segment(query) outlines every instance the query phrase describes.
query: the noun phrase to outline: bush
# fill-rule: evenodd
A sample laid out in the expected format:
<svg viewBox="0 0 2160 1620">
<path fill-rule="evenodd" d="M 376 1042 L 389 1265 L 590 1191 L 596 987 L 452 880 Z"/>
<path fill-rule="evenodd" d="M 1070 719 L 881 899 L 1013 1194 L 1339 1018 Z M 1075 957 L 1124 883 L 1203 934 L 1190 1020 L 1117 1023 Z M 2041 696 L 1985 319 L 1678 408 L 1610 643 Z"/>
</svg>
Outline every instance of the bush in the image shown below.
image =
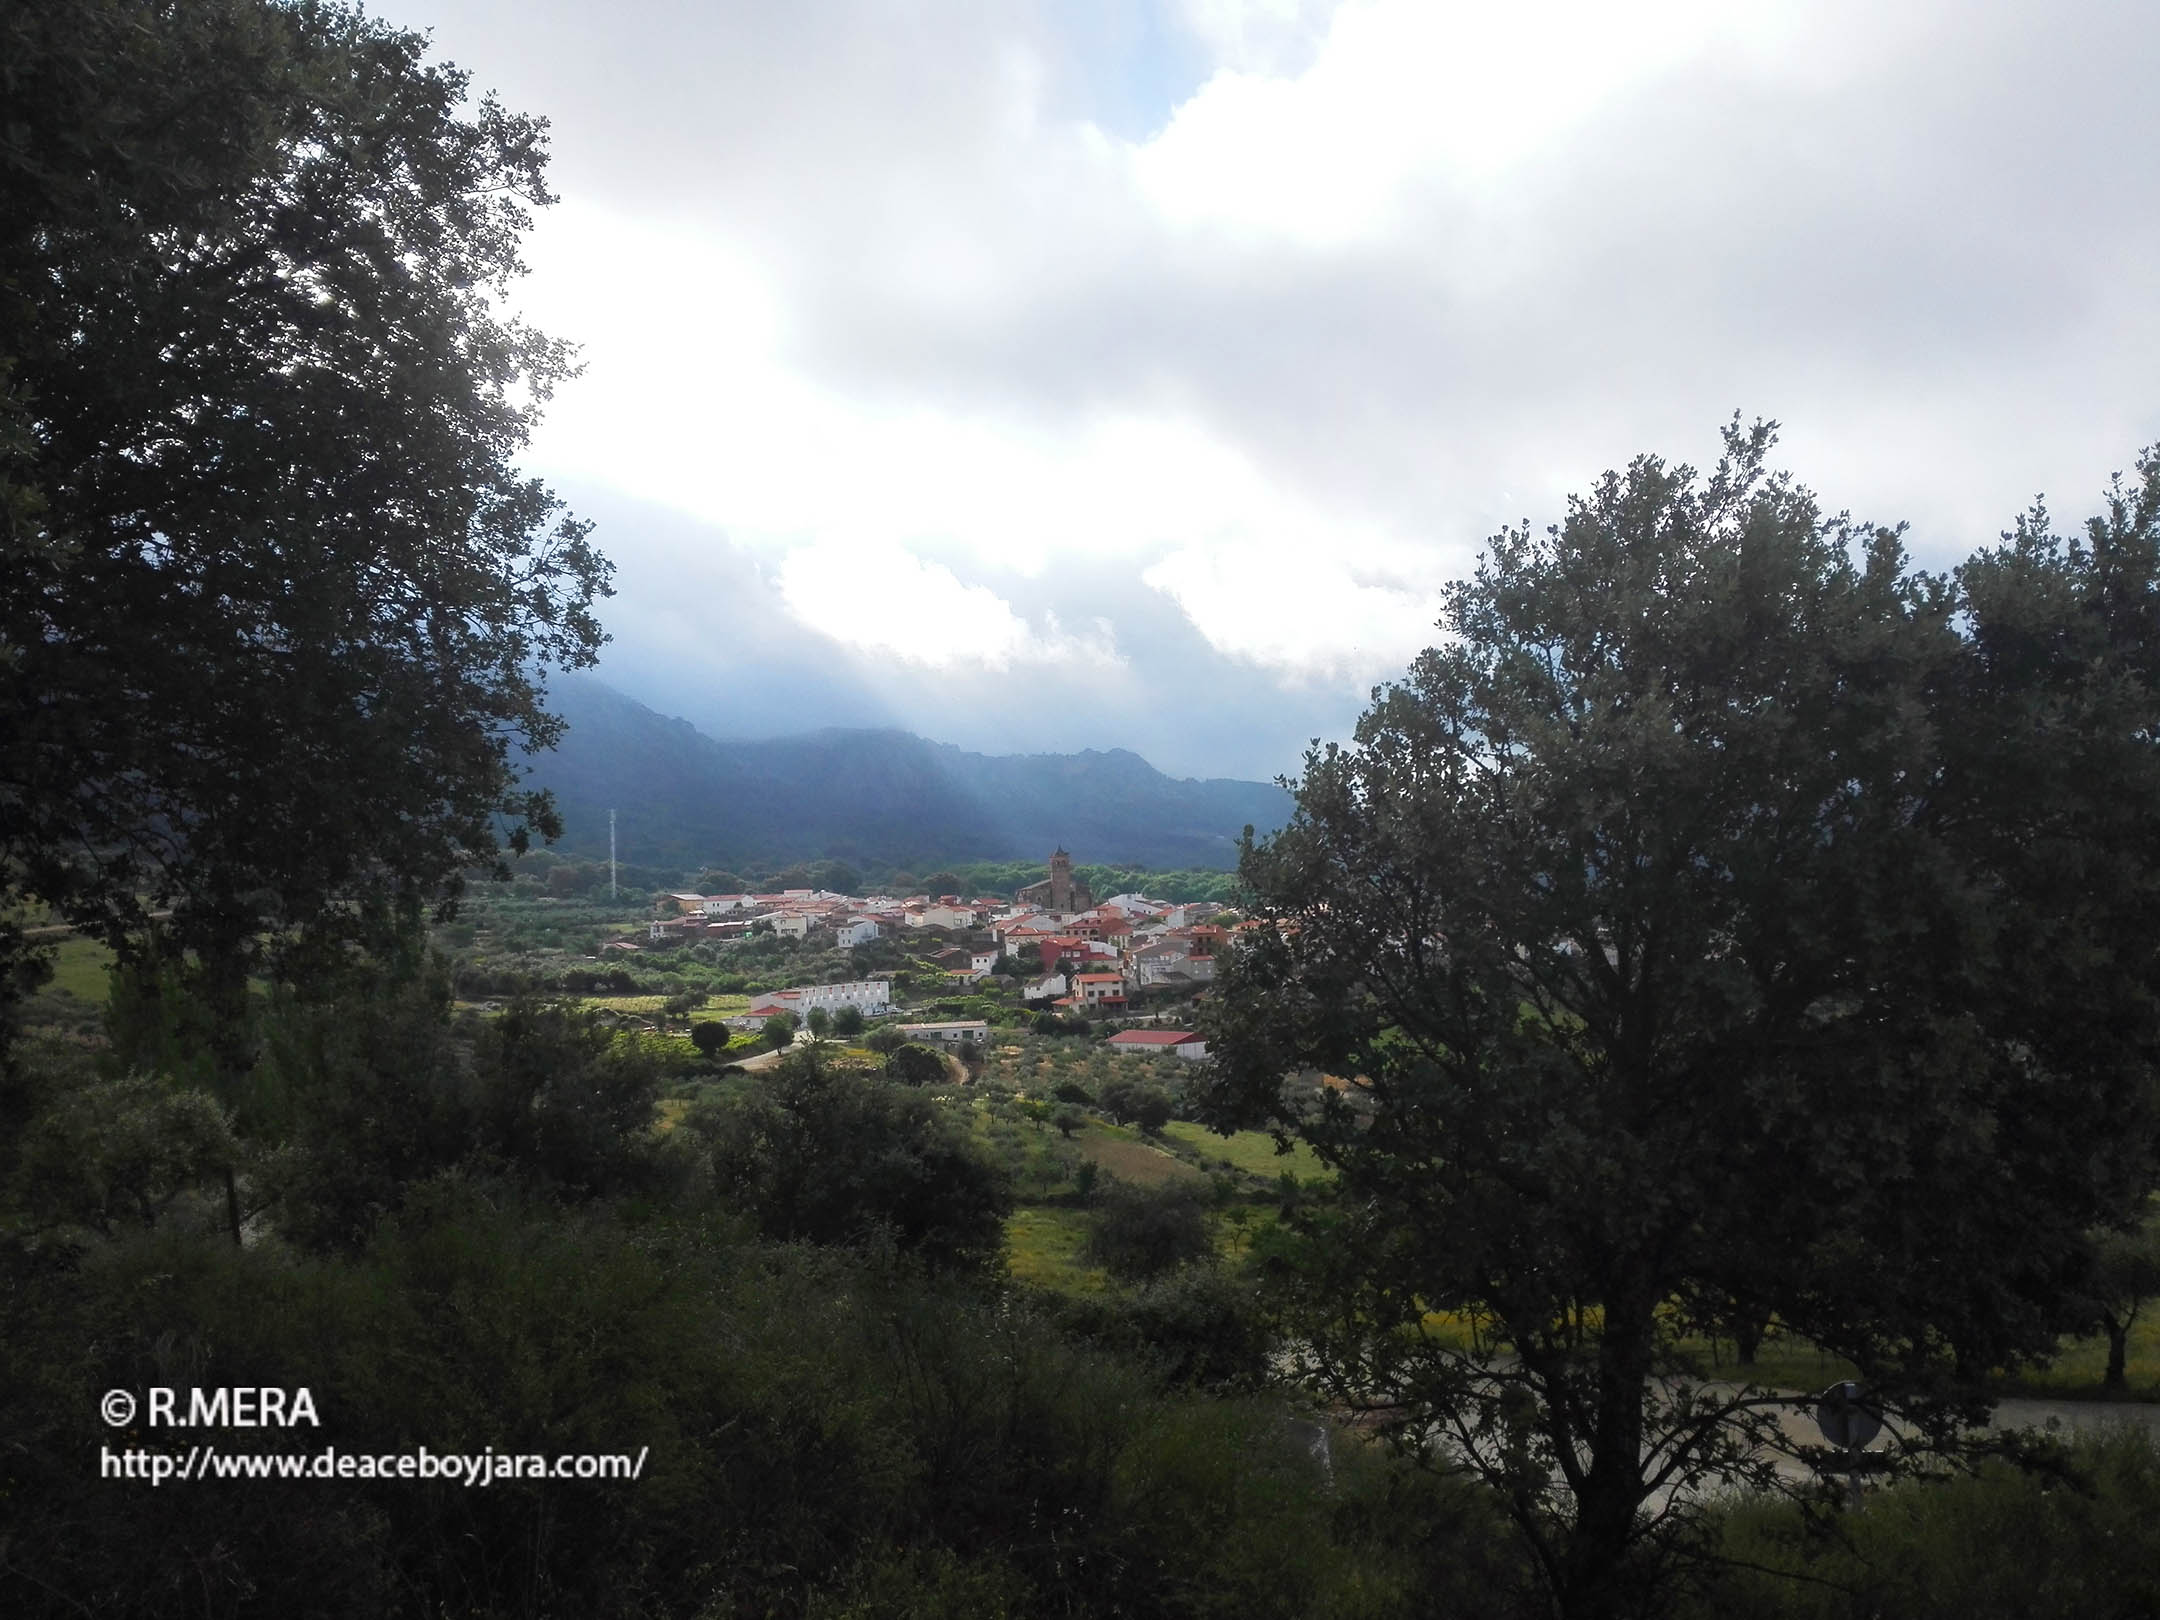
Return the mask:
<svg viewBox="0 0 2160 1620">
<path fill-rule="evenodd" d="M 939 1053 L 925 1046 L 911 1042 L 899 1045 L 886 1058 L 884 1072 L 889 1079 L 913 1086 L 943 1083 L 947 1073 L 943 1060 Z"/>
<path fill-rule="evenodd" d="M 1148 1359 L 1166 1382 L 1224 1391 L 1257 1389 L 1268 1380 L 1272 1333 L 1253 1286 L 1213 1265 L 1190 1265 L 1171 1271 L 1131 1293 L 1098 1295 L 1066 1302 L 1065 1324 L 1089 1339 Z"/>
<path fill-rule="evenodd" d="M 788 1056 L 749 1094 L 696 1106 L 685 1118 L 685 1127 L 706 1144 L 720 1193 L 772 1240 L 845 1245 L 885 1238 L 941 1268 L 983 1266 L 999 1252 L 1012 1197 L 1005 1176 L 980 1156 L 962 1128 L 919 1091 L 828 1069 L 811 1050 Z"/>
<path fill-rule="evenodd" d="M 717 1058 L 729 1045 L 733 1036 L 724 1022 L 709 1021 L 692 1025 L 690 1033 L 691 1041 L 701 1055 L 708 1058 Z"/>
<path fill-rule="evenodd" d="M 1156 1086 L 1144 1086 L 1137 1089 L 1130 1102 L 1130 1118 L 1146 1134 L 1157 1135 L 1174 1115 L 1175 1105 L 1166 1091 Z"/>
<path fill-rule="evenodd" d="M 1690 1620 L 1740 1615 L 1769 1620 L 1994 1620 L 2041 1615 L 2143 1616 L 2160 1612 L 2160 1454 L 2149 1431 L 2125 1428 L 2043 1453 L 2030 1471 L 1992 1460 L 1970 1476 L 1904 1482 L 1872 1492 L 1859 1511 L 1840 1515 L 1833 1535 L 1805 1510 L 1783 1503 L 1748 1502 L 1725 1511 L 1712 1553 L 1726 1561 L 1679 1612 Z"/>
<path fill-rule="evenodd" d="M 1147 1189 L 1104 1176 L 1096 1183 L 1095 1202 L 1084 1252 L 1087 1259 L 1123 1279 L 1151 1279 L 1185 1263 L 1208 1257 L 1213 1253 L 1204 1186 L 1180 1180 Z"/>
<path fill-rule="evenodd" d="M 480 1122 L 479 1145 L 513 1164 L 530 1169 L 563 1188 L 598 1193 L 627 1187 L 647 1153 L 659 1088 L 659 1068 L 652 1050 L 639 1043 L 619 1040 L 594 1011 L 558 1002 L 520 1000 L 480 1027 L 474 1046 L 474 1071 Z"/>
</svg>

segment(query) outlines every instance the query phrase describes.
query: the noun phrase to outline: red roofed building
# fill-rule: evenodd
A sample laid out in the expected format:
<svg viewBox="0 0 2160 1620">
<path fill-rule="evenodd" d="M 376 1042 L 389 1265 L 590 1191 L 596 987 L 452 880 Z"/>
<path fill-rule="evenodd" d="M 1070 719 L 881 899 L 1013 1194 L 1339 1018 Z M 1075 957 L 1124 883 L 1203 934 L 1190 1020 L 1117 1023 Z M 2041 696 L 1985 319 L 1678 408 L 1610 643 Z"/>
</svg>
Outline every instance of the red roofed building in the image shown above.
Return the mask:
<svg viewBox="0 0 2160 1620">
<path fill-rule="evenodd" d="M 1183 1059 L 1194 1060 L 1206 1057 L 1205 1041 L 1194 1032 L 1174 1030 L 1136 1030 L 1124 1030 L 1110 1037 L 1107 1045 L 1120 1052 L 1149 1054 L 1168 1051 Z"/>
<path fill-rule="evenodd" d="M 1126 988 L 1123 976 L 1117 973 L 1082 973 L 1073 976 L 1073 999 L 1084 1008 L 1123 1007 L 1126 1003 Z"/>
</svg>

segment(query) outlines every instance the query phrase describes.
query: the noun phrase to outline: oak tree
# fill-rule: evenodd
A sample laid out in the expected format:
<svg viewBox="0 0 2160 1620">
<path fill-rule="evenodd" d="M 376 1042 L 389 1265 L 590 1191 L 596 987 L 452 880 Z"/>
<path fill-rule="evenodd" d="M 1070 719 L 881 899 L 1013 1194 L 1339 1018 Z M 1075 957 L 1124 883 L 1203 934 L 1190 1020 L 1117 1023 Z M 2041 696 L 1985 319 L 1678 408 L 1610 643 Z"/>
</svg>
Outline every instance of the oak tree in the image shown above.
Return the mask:
<svg viewBox="0 0 2160 1620">
<path fill-rule="evenodd" d="M 469 96 L 466 74 L 426 59 L 426 40 L 342 6 L 262 0 L 57 0 L 0 14 L 0 434 L 0 884 L 140 954 L 153 936 L 194 963 L 231 1043 L 243 1022 L 245 977 L 265 937 L 369 938 L 455 893 L 463 873 L 559 828 L 548 799 L 521 786 L 518 750 L 551 744 L 559 727 L 543 706 L 545 671 L 590 664 L 603 638 L 592 612 L 611 571 L 558 500 L 514 463 L 551 388 L 573 370 L 569 350 L 503 313 L 531 210 L 545 204 L 545 122 Z"/>
<path fill-rule="evenodd" d="M 2038 514 L 1952 581 L 1909 570 L 1898 533 L 1826 517 L 1806 489 L 1765 469 L 1773 429 L 1734 427 L 1710 477 L 1647 456 L 1604 478 L 1545 535 L 1511 528 L 1446 599 L 1442 641 L 1375 697 L 1351 745 L 1308 753 L 1293 820 L 1242 858 L 1261 926 L 1219 966 L 1200 1099 L 1219 1124 L 1263 1123 L 1306 1142 L 1338 1172 L 1300 1271 L 1310 1369 L 1342 1398 L 1381 1413 L 1421 1454 L 1466 1464 L 1499 1490 L 1567 1615 L 1626 1613 L 1685 1546 L 1695 1487 L 1731 1478 L 1770 1484 L 1773 1396 L 1714 1382 L 1683 1340 L 1691 1326 L 1729 1337 L 1772 1320 L 1859 1364 L 1873 1391 L 1939 1438 L 1970 1414 L 1979 1373 L 2045 1355 L 2070 1319 L 2093 1228 L 2124 1220 L 2153 1178 L 2160 941 L 2154 938 L 2156 541 L 2160 462 L 2075 546 L 2050 538 Z"/>
</svg>

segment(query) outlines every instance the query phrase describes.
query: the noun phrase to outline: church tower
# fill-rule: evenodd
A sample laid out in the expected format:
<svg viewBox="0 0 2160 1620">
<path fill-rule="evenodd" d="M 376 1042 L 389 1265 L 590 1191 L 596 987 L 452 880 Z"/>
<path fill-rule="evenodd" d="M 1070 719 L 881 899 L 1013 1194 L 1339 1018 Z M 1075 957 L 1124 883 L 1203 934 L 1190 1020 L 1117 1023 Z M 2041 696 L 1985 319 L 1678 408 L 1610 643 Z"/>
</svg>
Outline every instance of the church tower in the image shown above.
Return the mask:
<svg viewBox="0 0 2160 1620">
<path fill-rule="evenodd" d="M 1074 910 L 1071 858 L 1061 845 L 1049 858 L 1049 909 L 1054 912 L 1064 913 Z"/>
</svg>

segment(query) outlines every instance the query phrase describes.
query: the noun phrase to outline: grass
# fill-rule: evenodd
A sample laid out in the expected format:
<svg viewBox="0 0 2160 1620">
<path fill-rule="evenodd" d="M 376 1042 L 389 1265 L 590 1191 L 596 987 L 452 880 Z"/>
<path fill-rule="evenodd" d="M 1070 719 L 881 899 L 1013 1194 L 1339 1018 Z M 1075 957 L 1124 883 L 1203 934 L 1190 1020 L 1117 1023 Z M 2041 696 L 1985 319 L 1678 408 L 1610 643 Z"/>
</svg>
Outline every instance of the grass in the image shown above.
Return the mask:
<svg viewBox="0 0 2160 1620">
<path fill-rule="evenodd" d="M 1083 1210 L 1056 1207 L 1029 1207 L 1016 1211 L 1005 1227 L 1008 1271 L 1016 1281 L 1067 1293 L 1088 1294 L 1103 1292 L 1109 1285 L 1106 1273 L 1079 1258 L 1087 1236 L 1087 1216 Z"/>
<path fill-rule="evenodd" d="M 1739 1363 L 1730 1344 L 1713 1347 L 1705 1342 L 1683 1341 L 1682 1348 L 1695 1354 L 1711 1376 L 1734 1382 L 1758 1384 L 1771 1389 L 1809 1391 L 1820 1390 L 1834 1383 L 1858 1377 L 1858 1369 L 1843 1359 L 1827 1353 L 1806 1340 L 1780 1334 L 1764 1341 L 1753 1363 Z"/>
<path fill-rule="evenodd" d="M 1073 1140 L 1083 1156 L 1107 1172 L 1137 1185 L 1151 1186 L 1182 1179 L 1198 1179 L 1202 1173 L 1171 1154 L 1142 1140 L 1137 1132 L 1119 1126 L 1091 1123 L 1075 1133 Z"/>
<path fill-rule="evenodd" d="M 1164 1127 L 1164 1135 L 1193 1149 L 1204 1164 L 1219 1164 L 1272 1181 L 1287 1170 L 1301 1181 L 1329 1179 L 1332 1174 L 1313 1152 L 1302 1144 L 1295 1144 L 1289 1154 L 1278 1155 L 1273 1139 L 1265 1132 L 1243 1131 L 1226 1138 L 1189 1121 L 1173 1121 Z"/>
<path fill-rule="evenodd" d="M 58 942 L 54 963 L 54 975 L 48 987 L 90 1004 L 103 1006 L 109 998 L 109 971 L 113 961 L 112 953 L 97 942 L 76 936 L 70 936 Z"/>
<path fill-rule="evenodd" d="M 2049 1399 L 2074 1399 L 2160 1401 L 2160 1301 L 2148 1304 L 2130 1331 L 2126 1359 L 2126 1389 L 2109 1391 L 2102 1386 L 2108 1349 L 2104 1336 L 2064 1340 L 2059 1354 L 2050 1366 L 2026 1370 L 2003 1381 L 2004 1392 Z"/>
<path fill-rule="evenodd" d="M 583 995 L 577 999 L 585 1006 L 638 1015 L 658 1016 L 669 997 L 662 994 L 636 995 L 611 995 Z M 712 1021 L 746 1013 L 752 998 L 743 994 L 717 994 L 710 996 L 706 1005 L 691 1013 L 690 1022 Z"/>
</svg>

